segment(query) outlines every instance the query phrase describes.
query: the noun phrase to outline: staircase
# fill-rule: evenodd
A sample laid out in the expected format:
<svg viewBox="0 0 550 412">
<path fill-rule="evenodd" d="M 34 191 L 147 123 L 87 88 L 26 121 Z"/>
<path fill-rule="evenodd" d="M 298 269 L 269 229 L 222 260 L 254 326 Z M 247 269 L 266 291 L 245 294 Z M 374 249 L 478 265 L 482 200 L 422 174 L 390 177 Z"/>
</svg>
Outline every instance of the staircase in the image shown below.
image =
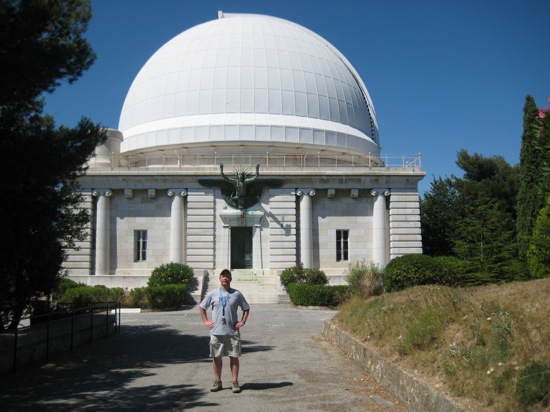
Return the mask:
<svg viewBox="0 0 550 412">
<path fill-rule="evenodd" d="M 240 269 L 236 269 L 232 271 L 232 278 L 231 287 L 240 291 L 245 297 L 249 304 L 268 304 L 289 303 L 288 295 L 280 285 L 278 277 L 271 275 L 257 275 L 254 270 Z M 216 277 L 210 276 L 205 292 L 206 293 L 219 287 L 219 282 Z"/>
</svg>

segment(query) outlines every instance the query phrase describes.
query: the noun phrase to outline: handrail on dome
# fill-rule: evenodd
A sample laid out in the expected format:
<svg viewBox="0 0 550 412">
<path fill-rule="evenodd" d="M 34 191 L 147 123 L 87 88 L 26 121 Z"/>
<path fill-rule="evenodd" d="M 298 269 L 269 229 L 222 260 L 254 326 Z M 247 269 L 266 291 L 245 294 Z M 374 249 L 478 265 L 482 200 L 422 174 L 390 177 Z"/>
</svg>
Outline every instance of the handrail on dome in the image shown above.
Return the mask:
<svg viewBox="0 0 550 412">
<path fill-rule="evenodd" d="M 320 152 L 316 154 L 305 154 L 241 153 L 204 153 L 182 154 L 158 152 L 127 155 L 123 154 L 112 154 L 110 164 L 97 161 L 95 157 L 90 160 L 89 167 L 93 169 L 107 168 L 113 170 L 183 170 L 217 168 L 221 162 L 227 167 L 254 168 L 258 163 L 261 168 L 275 170 L 298 170 L 307 171 L 325 169 L 353 169 L 392 170 L 422 171 L 421 154 L 407 155 L 376 155 L 328 154 Z"/>
</svg>

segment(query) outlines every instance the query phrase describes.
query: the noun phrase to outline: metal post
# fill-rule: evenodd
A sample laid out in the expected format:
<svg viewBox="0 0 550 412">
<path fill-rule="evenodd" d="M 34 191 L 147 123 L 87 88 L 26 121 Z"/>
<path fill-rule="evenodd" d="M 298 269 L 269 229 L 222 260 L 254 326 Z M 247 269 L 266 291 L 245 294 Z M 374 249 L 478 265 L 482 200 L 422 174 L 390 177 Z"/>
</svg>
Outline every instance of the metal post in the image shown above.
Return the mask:
<svg viewBox="0 0 550 412">
<path fill-rule="evenodd" d="M 109 335 L 109 305 L 107 302 L 106 309 L 106 336 L 108 339 Z"/>
<path fill-rule="evenodd" d="M 71 340 L 70 349 L 72 352 L 74 345 L 74 322 L 75 314 L 74 307 L 72 308 L 71 319 Z"/>
<path fill-rule="evenodd" d="M 16 326 L 14 333 L 14 341 L 13 360 L 13 372 L 15 375 L 16 370 L 17 358 L 17 350 L 18 332 L 18 326 Z"/>
<path fill-rule="evenodd" d="M 90 343 L 94 342 L 93 341 L 93 323 L 94 309 L 95 309 L 93 304 L 92 303 L 90 314 L 91 312 L 90 323 Z"/>
<path fill-rule="evenodd" d="M 51 314 L 52 313 L 48 313 L 47 327 L 46 340 L 46 361 L 48 361 L 49 357 L 50 330 Z"/>
</svg>

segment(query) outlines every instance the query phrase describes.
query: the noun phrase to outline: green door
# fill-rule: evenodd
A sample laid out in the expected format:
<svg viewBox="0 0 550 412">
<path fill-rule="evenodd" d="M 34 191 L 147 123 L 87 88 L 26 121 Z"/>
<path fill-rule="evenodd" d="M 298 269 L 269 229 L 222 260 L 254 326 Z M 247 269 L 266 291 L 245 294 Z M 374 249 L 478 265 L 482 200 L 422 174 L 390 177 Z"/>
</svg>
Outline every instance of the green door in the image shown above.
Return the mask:
<svg viewBox="0 0 550 412">
<path fill-rule="evenodd" d="M 231 227 L 231 269 L 249 269 L 253 267 L 252 256 L 252 227 Z"/>
</svg>

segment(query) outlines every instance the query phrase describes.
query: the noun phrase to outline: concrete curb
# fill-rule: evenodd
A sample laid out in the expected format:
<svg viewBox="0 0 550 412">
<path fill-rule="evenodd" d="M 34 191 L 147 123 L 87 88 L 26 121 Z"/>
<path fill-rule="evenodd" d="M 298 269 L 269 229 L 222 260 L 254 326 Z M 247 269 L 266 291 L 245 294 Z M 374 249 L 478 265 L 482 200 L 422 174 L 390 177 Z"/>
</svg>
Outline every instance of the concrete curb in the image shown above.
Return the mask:
<svg viewBox="0 0 550 412">
<path fill-rule="evenodd" d="M 325 320 L 323 330 L 323 336 L 336 347 L 346 356 L 354 360 L 382 386 L 398 399 L 410 410 L 430 412 L 444 411 L 449 412 L 463 412 L 467 410 L 453 400 L 444 395 L 387 360 L 364 345 L 358 340 L 339 328 L 332 320 Z"/>
</svg>

